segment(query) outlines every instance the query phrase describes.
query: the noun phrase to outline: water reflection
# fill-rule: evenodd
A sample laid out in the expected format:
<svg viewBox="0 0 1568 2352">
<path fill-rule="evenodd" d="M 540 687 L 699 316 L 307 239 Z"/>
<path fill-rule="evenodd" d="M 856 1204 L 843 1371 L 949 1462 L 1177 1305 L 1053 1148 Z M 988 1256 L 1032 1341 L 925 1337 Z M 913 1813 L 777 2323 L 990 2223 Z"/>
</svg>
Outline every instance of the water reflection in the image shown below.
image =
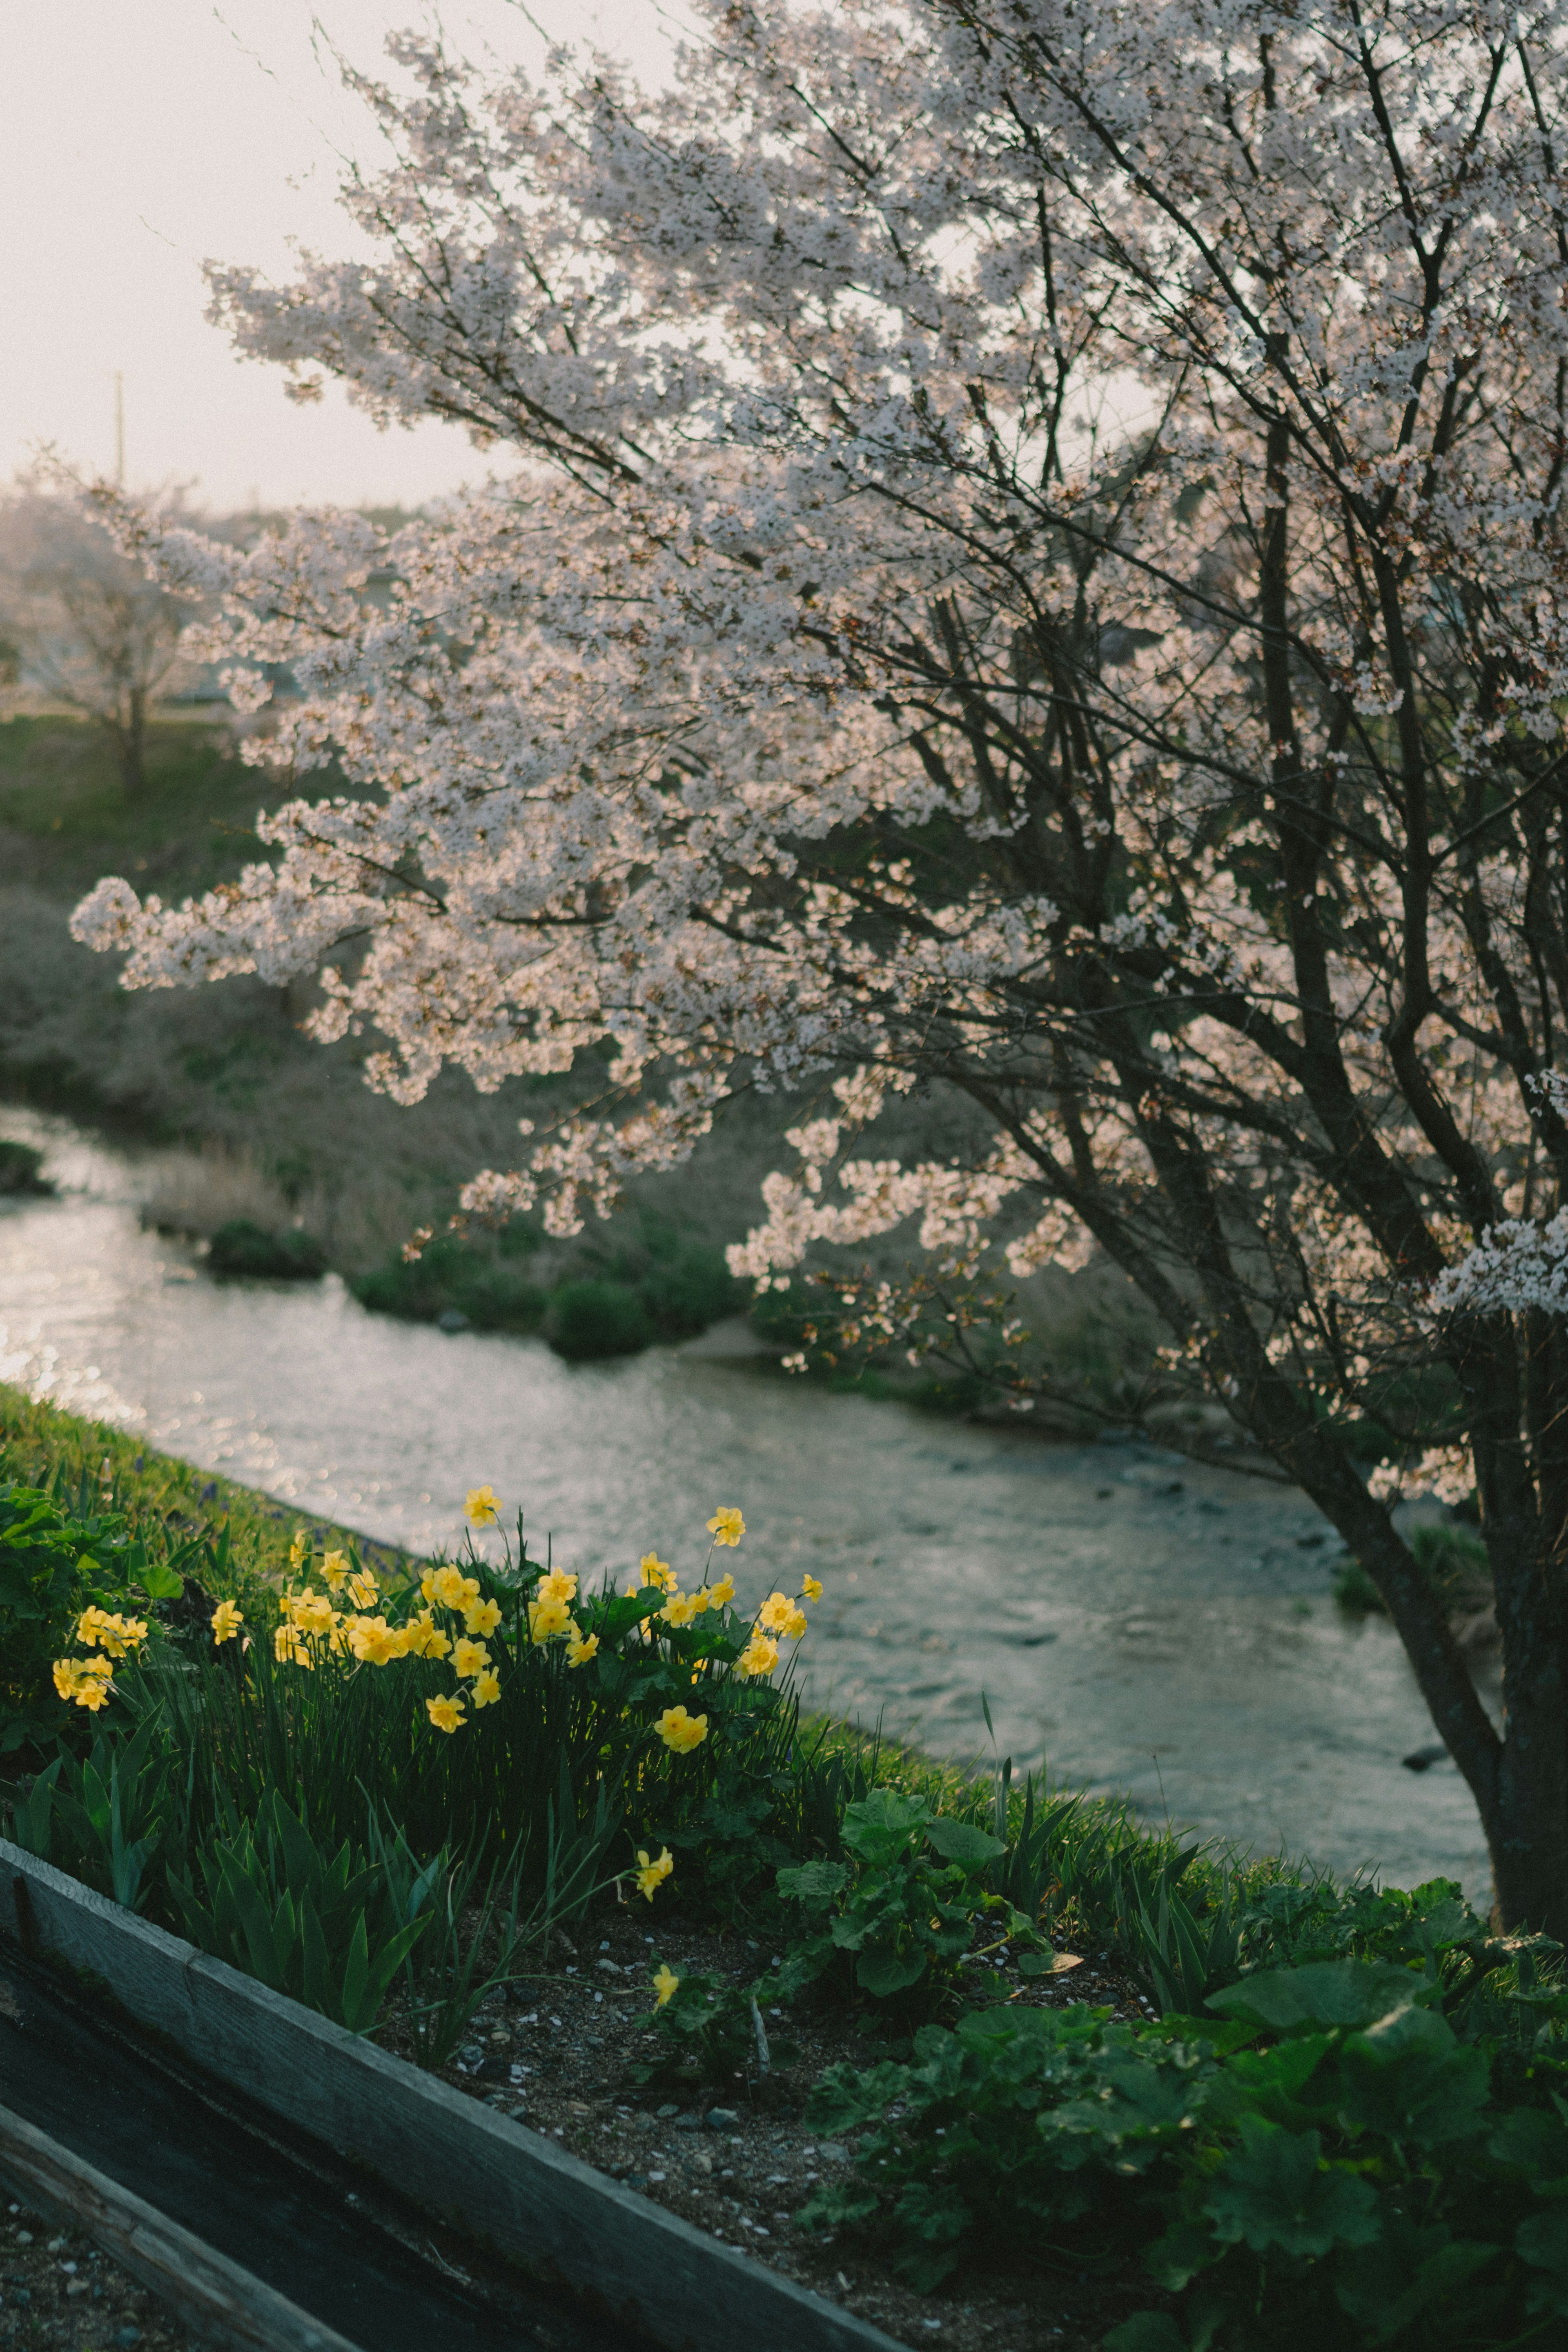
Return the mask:
<svg viewBox="0 0 1568 2352">
<path fill-rule="evenodd" d="M 1147 1815 L 1313 1855 L 1343 1870 L 1369 1863 L 1400 1884 L 1444 1872 L 1486 1895 L 1485 1852 L 1465 1787 L 1447 1762 L 1416 1778 L 1398 1759 L 1434 1736 L 1396 1641 L 1383 1622 L 1348 1623 L 1327 1595 L 1331 1532 L 1300 1494 L 1141 1447 L 1073 1447 L 932 1422 L 901 1408 L 836 1397 L 729 1362 L 668 1349 L 613 1365 L 568 1367 L 535 1343 L 368 1317 L 333 1277 L 313 1286 L 213 1284 L 186 1247 L 138 1229 L 139 1168 L 59 1122 L 6 1111 L 0 1132 L 45 1144 L 60 1198 L 0 1205 L 0 1379 L 42 1391 L 70 1409 L 136 1424 L 153 1444 L 418 1551 L 450 1546 L 465 1487 L 488 1479 L 572 1567 L 622 1570 L 649 1546 L 685 1568 L 696 1562 L 716 1503 L 742 1503 L 750 1532 L 734 1562 L 746 1598 L 811 1570 L 828 1587 L 802 1660 L 811 1696 L 960 1756 L 984 1748 L 983 1691 L 1003 1749 L 1069 1782 L 1131 1790 Z"/>
</svg>

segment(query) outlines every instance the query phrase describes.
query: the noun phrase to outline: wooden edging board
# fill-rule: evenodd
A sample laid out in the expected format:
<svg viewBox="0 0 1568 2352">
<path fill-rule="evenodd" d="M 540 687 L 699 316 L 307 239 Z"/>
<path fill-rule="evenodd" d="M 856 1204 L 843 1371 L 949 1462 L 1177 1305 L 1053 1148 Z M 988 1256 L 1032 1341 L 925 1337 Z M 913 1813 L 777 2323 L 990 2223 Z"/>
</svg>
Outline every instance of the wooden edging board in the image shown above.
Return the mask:
<svg viewBox="0 0 1568 2352">
<path fill-rule="evenodd" d="M 167 2037 L 189 2062 L 367 2170 L 388 2187 L 546 2283 L 563 2286 L 674 2352 L 732 2352 L 747 2343 L 772 2352 L 900 2352 L 885 2334 L 617 2184 L 533 2132 L 145 1921 L 0 1838 L 0 1933 L 100 1980 L 129 2016 Z"/>
<path fill-rule="evenodd" d="M 121 2267 L 141 2280 L 205 2342 L 241 2352 L 357 2352 L 347 2339 L 305 2313 L 279 2293 L 20 2117 L 0 2105 L 0 2178 L 36 2210 L 93 2239 Z"/>
</svg>

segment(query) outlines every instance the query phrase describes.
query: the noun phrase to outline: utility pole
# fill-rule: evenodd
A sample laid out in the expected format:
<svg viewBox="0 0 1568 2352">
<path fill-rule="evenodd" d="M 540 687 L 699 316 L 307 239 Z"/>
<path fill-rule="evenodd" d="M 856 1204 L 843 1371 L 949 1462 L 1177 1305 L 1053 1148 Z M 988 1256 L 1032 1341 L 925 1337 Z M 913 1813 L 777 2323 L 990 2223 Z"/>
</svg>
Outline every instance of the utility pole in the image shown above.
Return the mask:
<svg viewBox="0 0 1568 2352">
<path fill-rule="evenodd" d="M 124 434 L 123 378 L 121 371 L 115 371 L 114 375 L 115 456 L 115 479 L 117 488 L 124 489 Z"/>
</svg>

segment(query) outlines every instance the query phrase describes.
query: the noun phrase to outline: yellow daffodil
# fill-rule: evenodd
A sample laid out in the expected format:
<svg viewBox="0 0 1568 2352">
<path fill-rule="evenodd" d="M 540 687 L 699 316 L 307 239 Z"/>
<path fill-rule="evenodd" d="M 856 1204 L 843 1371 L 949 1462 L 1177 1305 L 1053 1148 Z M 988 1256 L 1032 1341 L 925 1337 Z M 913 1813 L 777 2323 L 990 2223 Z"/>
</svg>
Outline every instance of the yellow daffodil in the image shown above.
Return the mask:
<svg viewBox="0 0 1568 2352">
<path fill-rule="evenodd" d="M 385 1622 L 384 1617 L 379 1615 L 374 1618 L 358 1617 L 348 1620 L 349 1643 L 355 1658 L 377 1667 L 384 1666 L 399 1654 L 396 1633 Z"/>
<path fill-rule="evenodd" d="M 778 1663 L 778 1643 L 761 1633 L 754 1633 L 737 1661 L 738 1671 L 745 1675 L 759 1676 L 771 1674 Z"/>
<path fill-rule="evenodd" d="M 465 1629 L 470 1636 L 480 1637 L 494 1632 L 500 1622 L 501 1612 L 499 1603 L 492 1600 L 471 1602 L 464 1612 Z"/>
<path fill-rule="evenodd" d="M 361 1570 L 348 1578 L 348 1594 L 355 1607 L 363 1611 L 371 1608 L 377 1597 L 378 1589 L 375 1578 L 370 1571 Z"/>
<path fill-rule="evenodd" d="M 119 1659 L 145 1641 L 148 1630 L 146 1621 L 132 1619 L 92 1606 L 81 1614 L 78 1627 L 78 1639 L 89 1648 L 100 1645 L 109 1656 Z"/>
<path fill-rule="evenodd" d="M 468 1490 L 464 1509 L 470 1523 L 479 1526 L 499 1524 L 499 1498 L 489 1484 Z"/>
<path fill-rule="evenodd" d="M 781 1630 L 792 1613 L 795 1603 L 782 1592 L 776 1591 L 770 1594 L 758 1612 L 756 1622 L 766 1631 L 775 1633 Z"/>
<path fill-rule="evenodd" d="M 650 1860 L 647 1851 L 639 1849 L 637 1855 L 638 1868 L 636 1874 L 637 1890 L 651 1903 L 658 1887 L 675 1870 L 672 1857 L 667 1846 L 662 1849 L 657 1860 Z"/>
<path fill-rule="evenodd" d="M 294 1624 L 287 1622 L 279 1625 L 274 1636 L 274 1651 L 276 1658 L 282 1662 L 291 1662 L 309 1670 L 313 1667 L 314 1661 L 309 1638 L 300 1633 Z"/>
<path fill-rule="evenodd" d="M 62 1658 L 53 1662 L 52 1674 L 55 1686 L 60 1698 L 64 1700 L 75 1700 L 81 1678 L 80 1663 L 73 1658 Z"/>
<path fill-rule="evenodd" d="M 426 1711 L 430 1720 L 435 1727 L 447 1734 L 455 1733 L 467 1720 L 460 1699 L 444 1696 L 426 1700 Z"/>
<path fill-rule="evenodd" d="M 822 1597 L 824 1587 L 821 1581 L 806 1574 L 803 1579 L 803 1591 L 806 1600 L 815 1602 Z"/>
<path fill-rule="evenodd" d="M 716 1546 L 726 1547 L 737 1547 L 745 1530 L 742 1514 L 738 1508 L 721 1507 L 707 1524 L 708 1531 L 711 1533 Z"/>
<path fill-rule="evenodd" d="M 588 1664 L 597 1654 L 599 1647 L 599 1635 L 595 1633 L 584 1636 L 574 1622 L 570 1630 L 566 1656 L 569 1668 L 575 1668 Z"/>
<path fill-rule="evenodd" d="M 542 1579 L 534 1589 L 533 1600 L 545 1602 L 557 1601 L 568 1603 L 575 1599 L 578 1588 L 578 1579 L 575 1574 L 552 1570 Z"/>
<path fill-rule="evenodd" d="M 106 1706 L 113 1688 L 112 1669 L 108 1660 L 88 1662 L 69 1694 L 75 1704 L 94 1714 Z"/>
<path fill-rule="evenodd" d="M 439 1659 L 448 1654 L 452 1646 L 448 1636 L 436 1626 L 431 1612 L 427 1610 L 410 1622 L 407 1630 L 411 1653 L 423 1657 Z"/>
<path fill-rule="evenodd" d="M 350 1562 L 342 1550 L 333 1549 L 324 1554 L 321 1564 L 321 1573 L 330 1591 L 335 1598 L 340 1592 L 350 1572 Z"/>
<path fill-rule="evenodd" d="M 700 1614 L 704 1604 L 698 1595 L 683 1594 L 676 1591 L 670 1593 L 659 1613 L 659 1618 L 676 1629 L 687 1627 Z"/>
<path fill-rule="evenodd" d="M 447 1565 L 436 1571 L 432 1580 L 433 1597 L 444 1609 L 459 1610 L 465 1608 L 470 1599 L 479 1597 L 477 1582 L 472 1596 L 467 1591 L 468 1580 L 456 1565 Z"/>
<path fill-rule="evenodd" d="M 437 1598 L 435 1571 L 427 1569 L 422 1573 L 419 1589 L 421 1596 L 427 1604 L 433 1604 Z"/>
<path fill-rule="evenodd" d="M 297 1533 L 290 1544 L 289 1554 L 289 1562 L 291 1572 L 298 1573 L 302 1567 L 309 1553 L 310 1547 L 303 1533 Z"/>
<path fill-rule="evenodd" d="M 476 1710 L 499 1700 L 500 1687 L 499 1675 L 492 1669 L 488 1669 L 477 1675 L 472 1686 L 472 1697 Z"/>
<path fill-rule="evenodd" d="M 490 1654 L 482 1643 L 463 1636 L 458 1638 L 453 1653 L 453 1669 L 459 1677 L 468 1679 L 481 1673 L 490 1664 Z"/>
<path fill-rule="evenodd" d="M 288 1606 L 295 1625 L 304 1633 L 314 1635 L 328 1633 L 333 1622 L 335 1614 L 329 1598 L 308 1587 L 300 1595 L 289 1597 Z"/>
<path fill-rule="evenodd" d="M 808 1622 L 803 1610 L 795 1605 L 778 1630 L 782 1636 L 796 1641 L 805 1635 L 808 1628 Z"/>
<path fill-rule="evenodd" d="M 727 1573 L 708 1589 L 708 1604 L 710 1609 L 721 1609 L 728 1606 L 734 1599 L 735 1588 L 733 1577 Z"/>
<path fill-rule="evenodd" d="M 691 1752 L 706 1739 L 708 1733 L 708 1718 L 706 1715 L 692 1717 L 683 1704 L 667 1709 L 656 1721 L 653 1727 L 658 1735 L 674 1753 Z"/>
<path fill-rule="evenodd" d="M 655 1552 L 650 1551 L 639 1560 L 639 1581 L 633 1584 L 629 1589 L 635 1591 L 651 1586 L 667 1591 L 672 1589 L 675 1580 L 669 1564 L 659 1559 Z"/>
<path fill-rule="evenodd" d="M 652 1980 L 657 1998 L 657 2005 L 661 2008 L 668 2001 L 678 1989 L 680 1980 L 678 1975 L 665 1963 L 661 1962 Z"/>
<path fill-rule="evenodd" d="M 211 1626 L 215 1645 L 237 1637 L 244 1622 L 243 1613 L 233 1601 L 226 1600 L 218 1604 L 212 1616 Z"/>
<path fill-rule="evenodd" d="M 563 1600 L 531 1602 L 528 1612 L 531 1640 L 537 1645 L 571 1632 L 573 1622 L 567 1604 Z"/>
</svg>

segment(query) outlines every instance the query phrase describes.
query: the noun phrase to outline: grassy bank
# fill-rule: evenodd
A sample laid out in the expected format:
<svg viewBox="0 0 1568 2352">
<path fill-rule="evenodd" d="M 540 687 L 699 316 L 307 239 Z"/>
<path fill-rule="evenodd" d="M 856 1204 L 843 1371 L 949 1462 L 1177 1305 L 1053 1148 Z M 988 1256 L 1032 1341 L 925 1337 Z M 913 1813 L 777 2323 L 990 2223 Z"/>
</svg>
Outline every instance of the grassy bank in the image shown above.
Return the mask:
<svg viewBox="0 0 1568 2352">
<path fill-rule="evenodd" d="M 1446 1881 L 1404 1895 L 1137 1830 L 1124 1806 L 1015 1780 L 1002 1762 L 963 1772 L 799 1712 L 787 1662 L 822 1591 L 811 1580 L 743 1620 L 722 1568 L 744 1525 L 721 1509 L 686 1559 L 591 1592 L 510 1544 L 501 1561 L 420 1562 L 365 1547 L 104 1428 L 0 1394 L 0 1740 L 11 1739 L 8 1833 L 30 1850 L 327 2015 L 539 2126 L 687 2211 L 669 2169 L 635 2170 L 638 2119 L 707 2118 L 770 2199 L 799 2198 L 755 2253 L 817 2284 L 864 2282 L 862 2307 L 915 2343 L 931 2304 L 959 2352 L 1006 2325 L 1012 2341 L 1132 2352 L 1555 2344 L 1568 2318 L 1568 2007 L 1559 1948 L 1538 1937 L 1494 1937 Z M 644 2005 L 611 2014 L 605 1981 Z M 530 2041 L 546 2007 L 558 2042 Z"/>
</svg>

